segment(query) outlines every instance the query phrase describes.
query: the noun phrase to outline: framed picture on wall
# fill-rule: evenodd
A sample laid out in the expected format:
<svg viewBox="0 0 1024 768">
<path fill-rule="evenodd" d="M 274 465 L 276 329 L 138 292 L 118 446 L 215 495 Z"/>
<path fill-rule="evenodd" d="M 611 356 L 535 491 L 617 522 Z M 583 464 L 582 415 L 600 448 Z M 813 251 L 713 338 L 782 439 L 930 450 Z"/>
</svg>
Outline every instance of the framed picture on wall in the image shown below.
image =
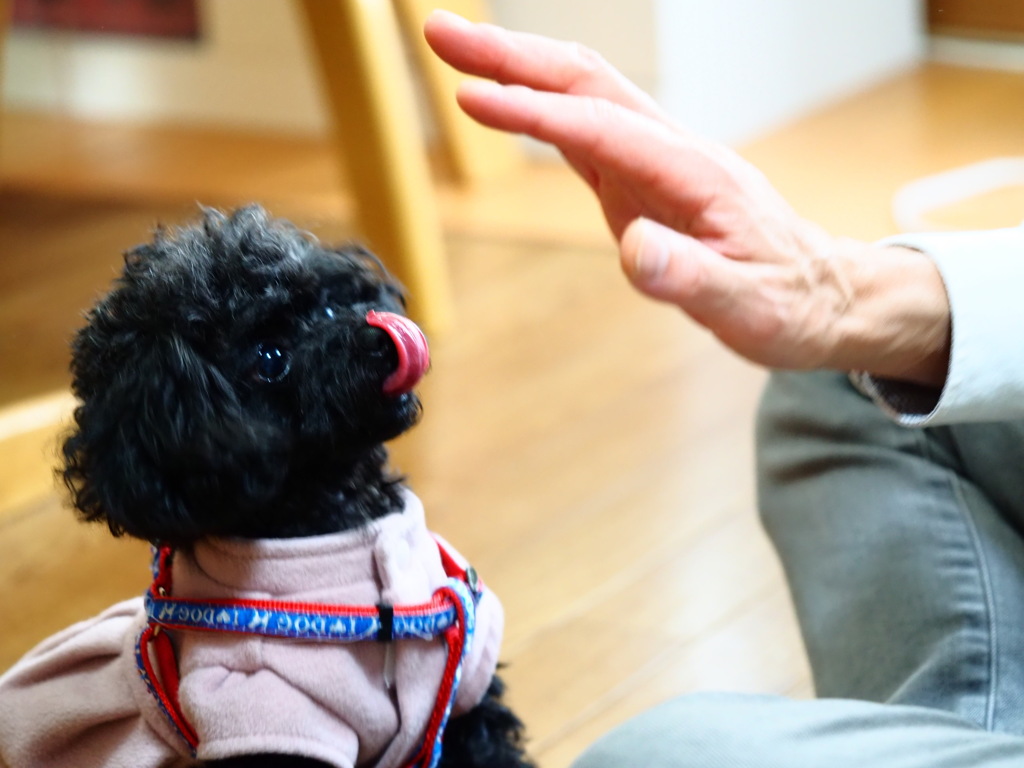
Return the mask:
<svg viewBox="0 0 1024 768">
<path fill-rule="evenodd" d="M 200 35 L 200 24 L 197 0 L 13 0 L 12 24 L 22 27 L 79 31 L 105 34 L 170 38 L 198 39 Z"/>
</svg>

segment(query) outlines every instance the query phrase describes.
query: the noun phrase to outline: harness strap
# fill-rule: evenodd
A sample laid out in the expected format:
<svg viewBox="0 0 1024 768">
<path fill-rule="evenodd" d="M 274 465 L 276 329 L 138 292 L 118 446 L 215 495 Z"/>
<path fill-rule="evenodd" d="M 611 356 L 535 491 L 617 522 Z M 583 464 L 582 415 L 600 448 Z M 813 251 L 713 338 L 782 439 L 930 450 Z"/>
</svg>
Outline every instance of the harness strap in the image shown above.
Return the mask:
<svg viewBox="0 0 1024 768">
<path fill-rule="evenodd" d="M 168 635 L 158 632 L 158 628 L 149 623 L 142 631 L 136 645 L 136 662 L 141 676 L 162 711 L 179 735 L 185 740 L 194 758 L 198 744 L 198 736 L 181 711 L 177 696 L 179 682 L 176 662 Z M 151 645 L 160 671 L 154 669 L 151 656 Z"/>
<path fill-rule="evenodd" d="M 190 600 L 154 595 L 151 590 L 145 597 L 145 607 L 150 623 L 169 629 L 226 632 L 238 634 L 344 643 L 381 639 L 433 639 L 455 624 L 458 616 L 450 601 L 435 593 L 430 602 L 411 606 L 357 606 L 257 600 Z"/>
<path fill-rule="evenodd" d="M 447 648 L 447 657 L 441 682 L 423 743 L 408 768 L 434 768 L 440 760 L 443 735 L 453 706 L 475 627 L 475 609 L 484 589 L 474 570 L 459 563 L 441 538 L 437 543 L 448 582 L 434 593 L 430 602 L 408 606 L 361 606 L 254 600 L 194 600 L 171 598 L 173 549 L 162 547 L 155 552 L 153 566 L 154 580 L 144 599 L 148 622 L 136 643 L 136 660 L 140 675 L 170 722 L 195 756 L 200 739 L 182 712 L 178 699 L 179 677 L 173 647 L 165 630 L 208 631 L 338 643 L 444 638 Z"/>
<path fill-rule="evenodd" d="M 459 627 L 465 628 L 462 632 L 456 627 L 451 627 L 444 633 L 448 649 L 448 656 L 436 703 L 431 715 L 422 747 L 410 764 L 410 768 L 436 768 L 441 759 L 443 737 L 455 700 L 465 658 L 468 653 L 474 629 L 474 605 L 472 596 L 464 583 L 453 579 L 448 587 L 442 588 L 452 599 L 460 614 Z"/>
</svg>

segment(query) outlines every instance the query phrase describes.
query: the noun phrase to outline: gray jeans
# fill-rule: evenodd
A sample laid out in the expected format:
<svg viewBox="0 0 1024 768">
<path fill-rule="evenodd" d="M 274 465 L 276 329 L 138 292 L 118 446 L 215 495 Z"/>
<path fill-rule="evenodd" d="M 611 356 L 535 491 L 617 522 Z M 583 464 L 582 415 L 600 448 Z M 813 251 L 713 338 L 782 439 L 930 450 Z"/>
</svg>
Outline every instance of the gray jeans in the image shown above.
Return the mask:
<svg viewBox="0 0 1024 768">
<path fill-rule="evenodd" d="M 813 701 L 722 694 L 685 696 L 643 714 L 601 739 L 576 762 L 575 768 L 708 766 L 770 768 L 947 768 L 1024 766 L 1024 423 L 973 424 L 910 430 L 891 423 L 839 373 L 774 374 L 763 401 L 758 426 L 759 503 L 765 527 L 783 560 L 821 699 Z"/>
</svg>

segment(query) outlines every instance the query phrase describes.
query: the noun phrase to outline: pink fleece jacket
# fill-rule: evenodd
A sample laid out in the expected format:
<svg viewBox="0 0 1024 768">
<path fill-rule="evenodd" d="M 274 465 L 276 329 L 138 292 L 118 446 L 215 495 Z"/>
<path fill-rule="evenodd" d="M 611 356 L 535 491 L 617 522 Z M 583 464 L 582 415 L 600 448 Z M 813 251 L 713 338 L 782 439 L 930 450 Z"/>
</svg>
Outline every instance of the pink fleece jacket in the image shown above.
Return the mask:
<svg viewBox="0 0 1024 768">
<path fill-rule="evenodd" d="M 419 749 L 436 697 L 446 657 L 444 640 L 402 640 L 391 643 L 394 669 L 390 688 L 385 681 L 386 643 L 364 642 L 343 645 L 201 632 L 173 632 L 181 678 L 179 693 L 182 710 L 199 736 L 198 760 L 264 752 L 303 755 L 343 768 L 361 765 L 401 768 Z M 11 768 L 193 766 L 185 742 L 172 728 L 137 672 L 134 644 L 146 620 L 141 598 L 123 602 L 42 642 L 0 678 L 0 766 Z M 174 591 L 176 597 L 262 599 L 361 605 L 424 603 L 446 580 L 436 542 L 426 528 L 422 504 L 407 491 L 405 509 L 355 531 L 308 538 L 272 540 L 207 540 L 175 556 Z M 503 609 L 494 594 L 485 590 L 477 608 L 477 628 L 452 713 L 454 717 L 480 701 L 495 670 L 503 625 Z"/>
</svg>

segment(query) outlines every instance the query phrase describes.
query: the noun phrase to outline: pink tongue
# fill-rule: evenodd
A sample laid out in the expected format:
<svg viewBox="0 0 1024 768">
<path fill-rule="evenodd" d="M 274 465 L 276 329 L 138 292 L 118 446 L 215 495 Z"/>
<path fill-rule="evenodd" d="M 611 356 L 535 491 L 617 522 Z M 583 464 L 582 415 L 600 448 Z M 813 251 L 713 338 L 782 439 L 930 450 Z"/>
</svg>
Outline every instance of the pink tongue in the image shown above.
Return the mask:
<svg viewBox="0 0 1024 768">
<path fill-rule="evenodd" d="M 388 312 L 369 311 L 365 321 L 371 326 L 382 329 L 388 334 L 395 346 L 398 358 L 397 369 L 383 382 L 383 392 L 390 396 L 398 396 L 410 392 L 422 378 L 429 365 L 429 352 L 426 337 L 417 325 L 404 316 Z"/>
</svg>

